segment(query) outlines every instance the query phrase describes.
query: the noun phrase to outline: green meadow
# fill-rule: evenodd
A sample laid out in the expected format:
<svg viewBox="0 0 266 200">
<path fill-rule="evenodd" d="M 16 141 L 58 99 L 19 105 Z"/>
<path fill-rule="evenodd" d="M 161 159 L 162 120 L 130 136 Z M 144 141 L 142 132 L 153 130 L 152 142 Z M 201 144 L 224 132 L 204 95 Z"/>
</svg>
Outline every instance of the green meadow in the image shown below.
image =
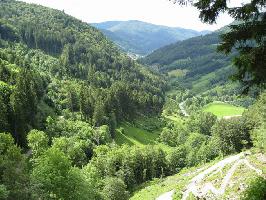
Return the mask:
<svg viewBox="0 0 266 200">
<path fill-rule="evenodd" d="M 214 102 L 205 106 L 203 109 L 204 112 L 210 112 L 217 116 L 217 117 L 232 116 L 238 115 L 242 115 L 242 114 L 245 110 L 245 108 L 244 107 L 236 106 L 226 103 L 220 102 Z"/>
<path fill-rule="evenodd" d="M 159 136 L 160 131 L 149 132 L 149 131 L 136 127 L 129 123 L 122 123 L 120 127 L 116 130 L 115 141 L 118 145 L 127 144 L 131 146 L 132 145 L 146 145 L 151 144 L 149 145 L 156 144 L 156 141 Z"/>
</svg>

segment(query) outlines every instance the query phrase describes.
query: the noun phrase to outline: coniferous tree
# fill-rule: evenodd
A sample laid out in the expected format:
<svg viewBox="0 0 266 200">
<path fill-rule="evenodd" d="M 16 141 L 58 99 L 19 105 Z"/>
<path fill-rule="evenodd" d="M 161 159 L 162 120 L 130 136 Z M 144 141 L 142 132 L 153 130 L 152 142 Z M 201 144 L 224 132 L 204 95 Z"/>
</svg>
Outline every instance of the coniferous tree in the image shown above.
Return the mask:
<svg viewBox="0 0 266 200">
<path fill-rule="evenodd" d="M 33 126 L 35 121 L 35 117 L 37 110 L 37 99 L 35 87 L 34 82 L 33 83 L 34 78 L 31 71 L 28 69 L 22 69 L 22 70 L 18 76 L 16 86 L 11 96 L 11 105 L 13 110 L 14 116 L 13 126 L 14 128 L 13 132 L 17 143 L 23 146 L 25 146 L 26 141 L 26 137 L 25 135 L 30 128 L 30 126 Z"/>
</svg>

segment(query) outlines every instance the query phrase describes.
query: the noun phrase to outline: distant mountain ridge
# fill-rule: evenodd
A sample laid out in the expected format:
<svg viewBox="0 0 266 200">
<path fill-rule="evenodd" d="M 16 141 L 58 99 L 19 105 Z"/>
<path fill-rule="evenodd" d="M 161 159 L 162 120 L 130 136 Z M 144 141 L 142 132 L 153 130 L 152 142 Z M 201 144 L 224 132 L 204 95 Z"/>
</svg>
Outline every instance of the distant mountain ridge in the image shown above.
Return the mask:
<svg viewBox="0 0 266 200">
<path fill-rule="evenodd" d="M 113 41 L 120 47 L 125 51 L 136 54 L 142 55 L 146 55 L 159 48 L 172 43 L 183 40 L 193 37 L 203 35 L 210 33 L 210 31 L 198 31 L 176 27 L 170 27 L 159 25 L 149 23 L 135 20 L 131 20 L 129 21 L 109 21 L 100 23 L 96 23 L 90 24 L 93 26 L 101 30 L 107 37 Z"/>
</svg>

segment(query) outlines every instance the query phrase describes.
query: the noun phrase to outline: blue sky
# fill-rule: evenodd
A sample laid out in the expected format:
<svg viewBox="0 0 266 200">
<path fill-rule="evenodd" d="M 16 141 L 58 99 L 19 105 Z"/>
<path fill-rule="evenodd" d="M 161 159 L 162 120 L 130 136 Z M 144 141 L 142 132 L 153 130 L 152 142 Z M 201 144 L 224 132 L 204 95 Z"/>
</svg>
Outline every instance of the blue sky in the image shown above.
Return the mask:
<svg viewBox="0 0 266 200">
<path fill-rule="evenodd" d="M 199 13 L 195 8 L 189 6 L 185 7 L 180 6 L 172 3 L 167 0 L 22 0 L 26 2 L 35 3 L 65 11 L 66 13 L 71 15 L 85 22 L 92 23 L 97 22 L 117 20 L 138 20 L 166 26 L 188 28 L 198 30 L 215 30 L 219 28 L 232 22 L 233 20 L 228 15 L 224 14 L 218 19 L 217 24 L 211 25 L 204 24 L 200 21 L 198 17 Z"/>
</svg>

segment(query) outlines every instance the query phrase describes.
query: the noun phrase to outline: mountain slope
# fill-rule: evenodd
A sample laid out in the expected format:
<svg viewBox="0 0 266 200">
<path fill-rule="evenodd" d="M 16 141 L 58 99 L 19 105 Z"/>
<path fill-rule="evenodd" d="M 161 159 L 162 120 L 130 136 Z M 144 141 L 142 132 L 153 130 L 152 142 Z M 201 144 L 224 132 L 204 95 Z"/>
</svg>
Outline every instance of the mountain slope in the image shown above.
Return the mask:
<svg viewBox="0 0 266 200">
<path fill-rule="evenodd" d="M 228 81 L 230 75 L 234 73 L 234 69 L 231 65 L 231 59 L 234 54 L 227 56 L 217 52 L 216 47 L 220 40 L 219 37 L 219 32 L 214 32 L 204 36 L 200 36 L 177 42 L 161 48 L 155 51 L 146 57 L 141 59 L 140 62 L 154 67 L 159 69 L 160 72 L 165 73 L 172 77 L 172 80 L 177 80 L 182 83 L 182 85 L 188 88 L 192 89 L 196 92 L 205 91 L 218 85 L 221 85 Z"/>
<path fill-rule="evenodd" d="M 6 126 L 0 126 L 0 132 L 11 131 L 19 144 L 25 144 L 25 133 L 32 128 L 44 129 L 47 116 L 71 116 L 89 122 L 96 127 L 106 123 L 114 130 L 116 122 L 125 119 L 133 118 L 136 114 L 155 113 L 160 111 L 164 100 L 164 82 L 161 77 L 133 61 L 119 51 L 117 47 L 95 28 L 60 11 L 37 5 L 10 0 L 0 2 L 0 9 L 0 106 L 7 111 L 0 119 L 4 119 Z"/>
<path fill-rule="evenodd" d="M 137 54 L 145 55 L 151 52 L 156 49 L 166 45 L 180 40 L 184 40 L 195 36 L 202 35 L 209 33 L 209 31 L 205 31 L 199 32 L 194 30 L 179 28 L 174 28 L 165 26 L 157 25 L 152 24 L 135 20 L 129 21 L 111 21 L 99 23 L 91 24 L 97 28 L 98 28 L 104 32 L 107 37 L 115 42 L 119 46 L 126 51 Z"/>
</svg>

